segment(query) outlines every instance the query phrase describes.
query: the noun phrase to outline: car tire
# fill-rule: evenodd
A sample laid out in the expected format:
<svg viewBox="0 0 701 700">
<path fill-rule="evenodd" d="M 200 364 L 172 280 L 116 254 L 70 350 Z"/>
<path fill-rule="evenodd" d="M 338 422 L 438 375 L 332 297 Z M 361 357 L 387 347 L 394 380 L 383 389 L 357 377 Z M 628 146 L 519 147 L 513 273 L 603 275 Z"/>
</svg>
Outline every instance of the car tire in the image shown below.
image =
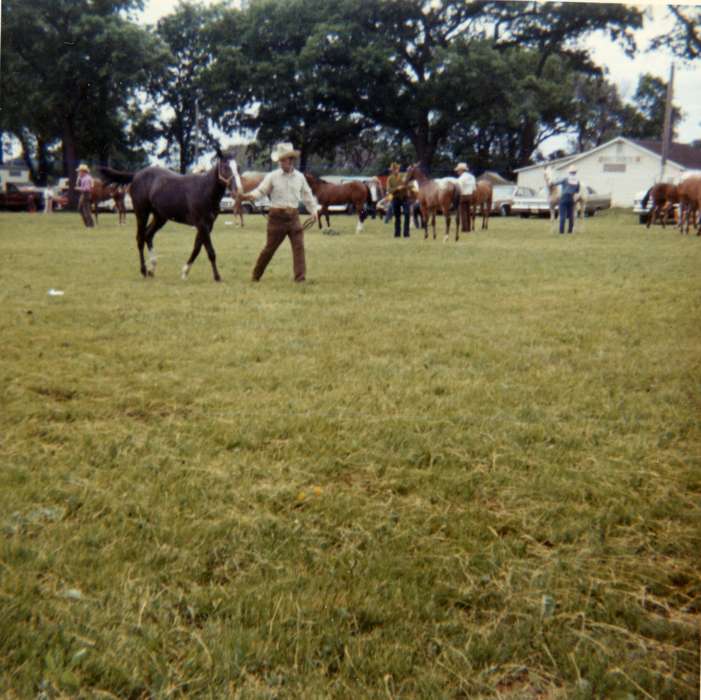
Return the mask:
<svg viewBox="0 0 701 700">
<path fill-rule="evenodd" d="M 243 203 L 241 206 L 242 212 L 243 214 L 250 215 L 254 213 L 253 206 L 249 203 Z"/>
<path fill-rule="evenodd" d="M 642 224 L 646 224 L 648 220 L 649 215 L 647 214 L 640 214 L 639 217 L 639 223 Z"/>
<path fill-rule="evenodd" d="M 509 216 L 510 214 L 510 207 L 505 204 L 501 204 L 499 212 L 501 216 Z"/>
</svg>

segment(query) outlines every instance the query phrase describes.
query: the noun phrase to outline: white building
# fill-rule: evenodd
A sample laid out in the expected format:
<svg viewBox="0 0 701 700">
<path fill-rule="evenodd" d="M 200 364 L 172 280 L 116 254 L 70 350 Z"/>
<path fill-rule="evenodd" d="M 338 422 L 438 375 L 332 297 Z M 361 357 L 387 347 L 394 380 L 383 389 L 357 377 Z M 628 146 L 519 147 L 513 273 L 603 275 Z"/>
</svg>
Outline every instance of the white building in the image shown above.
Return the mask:
<svg viewBox="0 0 701 700">
<path fill-rule="evenodd" d="M 30 171 L 22 161 L 16 159 L 0 165 L 0 186 L 4 187 L 6 183 L 24 184 L 22 185 L 30 184 Z"/>
<path fill-rule="evenodd" d="M 556 178 L 565 177 L 569 167 L 574 164 L 581 182 L 591 187 L 598 193 L 612 195 L 612 206 L 632 207 L 636 193 L 646 190 L 661 179 L 675 183 L 685 171 L 701 169 L 701 149 L 683 144 L 672 144 L 667 158 L 663 179 L 661 169 L 661 141 L 646 141 L 619 137 L 586 152 L 521 168 L 516 170 L 518 185 L 530 187 L 538 192 L 545 183 L 544 172 L 547 167 L 551 167 Z"/>
</svg>

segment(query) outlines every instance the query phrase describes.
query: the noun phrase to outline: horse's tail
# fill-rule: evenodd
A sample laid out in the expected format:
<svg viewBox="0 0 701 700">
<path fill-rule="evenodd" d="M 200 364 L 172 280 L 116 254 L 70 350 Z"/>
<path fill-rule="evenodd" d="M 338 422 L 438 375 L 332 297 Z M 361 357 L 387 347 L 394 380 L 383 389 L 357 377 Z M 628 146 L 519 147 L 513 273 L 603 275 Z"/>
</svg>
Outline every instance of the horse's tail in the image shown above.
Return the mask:
<svg viewBox="0 0 701 700">
<path fill-rule="evenodd" d="M 646 208 L 649 200 L 652 189 L 652 186 L 645 194 L 642 200 L 641 204 L 643 208 Z"/>
<path fill-rule="evenodd" d="M 132 182 L 135 173 L 133 173 L 117 170 L 104 166 L 99 166 L 98 169 L 105 180 L 109 183 L 116 183 L 127 184 Z"/>
</svg>

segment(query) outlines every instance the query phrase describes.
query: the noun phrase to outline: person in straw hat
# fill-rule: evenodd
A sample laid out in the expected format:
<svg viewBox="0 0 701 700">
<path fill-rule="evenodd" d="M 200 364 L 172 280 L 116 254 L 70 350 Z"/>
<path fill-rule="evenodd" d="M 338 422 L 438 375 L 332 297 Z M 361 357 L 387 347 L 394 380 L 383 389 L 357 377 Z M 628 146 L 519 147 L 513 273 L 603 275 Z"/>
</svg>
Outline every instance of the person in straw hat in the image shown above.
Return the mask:
<svg viewBox="0 0 701 700">
<path fill-rule="evenodd" d="M 306 269 L 304 243 L 304 230 L 300 222 L 298 206 L 301 200 L 311 215 L 314 222 L 318 222 L 320 207 L 303 174 L 294 168 L 294 164 L 300 153 L 288 142 L 281 142 L 274 146 L 271 156 L 272 162 L 278 164 L 279 168 L 268 173 L 257 187 L 241 196 L 242 200 L 254 201 L 265 195 L 270 198 L 271 207 L 268 213 L 267 241 L 257 260 L 252 273 L 252 280 L 258 282 L 277 249 L 285 238 L 289 237 L 292 249 L 294 278 L 295 282 L 304 282 L 306 277 Z"/>
<path fill-rule="evenodd" d="M 575 196 L 580 192 L 580 183 L 577 174 L 577 170 L 575 166 L 569 166 L 567 177 L 553 183 L 560 186 L 559 211 L 559 233 L 564 235 L 565 218 L 568 222 L 568 234 L 572 234 L 574 226 L 574 210 Z"/>
<path fill-rule="evenodd" d="M 77 169 L 78 174 L 76 184 L 76 189 L 80 194 L 78 209 L 86 227 L 93 227 L 94 225 L 91 210 L 91 197 L 93 186 L 93 179 L 90 173 L 89 168 L 86 163 L 81 163 Z"/>
<path fill-rule="evenodd" d="M 387 187 L 388 195 L 391 196 L 391 214 L 394 218 L 394 238 L 400 238 L 401 226 L 401 219 L 403 213 L 403 237 L 409 238 L 410 212 L 410 206 L 408 189 L 403 177 L 400 172 L 400 164 L 397 162 L 392 162 L 390 166 L 390 174 L 387 180 Z"/>
<path fill-rule="evenodd" d="M 474 176 L 470 173 L 468 164 L 464 162 L 460 162 L 455 168 L 457 175 L 457 181 L 460 198 L 459 199 L 459 209 L 462 232 L 470 232 L 473 215 L 472 209 L 474 192 L 476 187 L 476 181 Z"/>
</svg>

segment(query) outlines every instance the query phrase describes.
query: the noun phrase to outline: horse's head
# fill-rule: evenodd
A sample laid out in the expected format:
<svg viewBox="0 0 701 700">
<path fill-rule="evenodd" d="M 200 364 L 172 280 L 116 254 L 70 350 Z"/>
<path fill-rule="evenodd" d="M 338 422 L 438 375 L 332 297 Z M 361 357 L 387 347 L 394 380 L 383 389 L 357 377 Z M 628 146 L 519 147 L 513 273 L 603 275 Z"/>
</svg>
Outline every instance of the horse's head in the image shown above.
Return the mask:
<svg viewBox="0 0 701 700">
<path fill-rule="evenodd" d="M 416 163 L 409 166 L 405 174 L 404 180 L 405 184 L 417 179 L 417 175 L 421 172 L 419 167 L 419 163 Z"/>
<path fill-rule="evenodd" d="M 547 185 L 550 186 L 553 180 L 552 172 L 552 168 L 549 166 L 545 168 L 544 173 L 544 178 Z"/>
<path fill-rule="evenodd" d="M 305 171 L 304 176 L 310 188 L 314 189 L 314 187 L 318 186 L 319 182 L 319 178 L 312 174 Z"/>
<path fill-rule="evenodd" d="M 241 188 L 241 184 L 236 161 L 231 153 L 222 151 L 217 145 L 216 150 L 216 167 L 218 180 L 229 190 L 234 194 Z"/>
</svg>

